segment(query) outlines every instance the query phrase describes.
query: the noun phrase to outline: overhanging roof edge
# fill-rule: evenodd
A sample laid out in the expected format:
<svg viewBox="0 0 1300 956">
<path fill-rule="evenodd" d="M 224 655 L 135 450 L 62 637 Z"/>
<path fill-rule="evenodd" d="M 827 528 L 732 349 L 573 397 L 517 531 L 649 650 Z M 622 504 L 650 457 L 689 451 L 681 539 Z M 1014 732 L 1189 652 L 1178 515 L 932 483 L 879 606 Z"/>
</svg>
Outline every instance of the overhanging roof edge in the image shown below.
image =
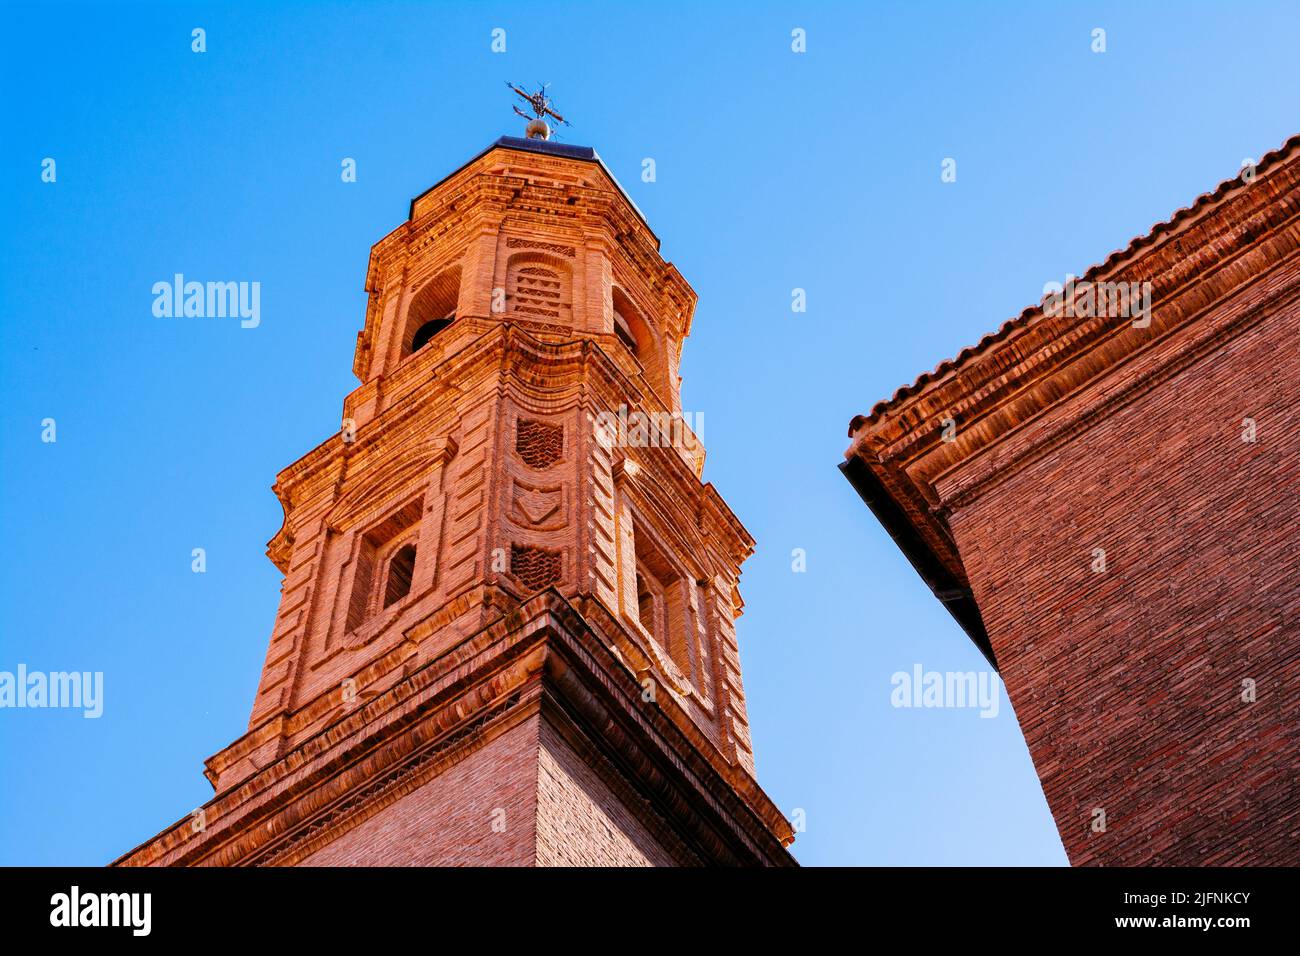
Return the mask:
<svg viewBox="0 0 1300 956">
<path fill-rule="evenodd" d="M 859 456 L 855 455 L 840 463 L 838 467 L 935 596 L 944 606 L 994 669 L 998 671 L 998 664 L 979 609 L 971 590 L 953 577 L 952 573 L 921 536 L 878 478 Z"/>
<path fill-rule="evenodd" d="M 610 180 L 652 237 L 657 249 L 660 245 L 660 239 L 649 224 L 644 214 L 601 158 L 594 148 L 507 136 L 502 136 L 411 200 L 409 205 L 408 220 L 413 219 L 416 203 L 471 165 L 497 149 L 508 149 L 588 162 L 598 165 Z"/>
</svg>

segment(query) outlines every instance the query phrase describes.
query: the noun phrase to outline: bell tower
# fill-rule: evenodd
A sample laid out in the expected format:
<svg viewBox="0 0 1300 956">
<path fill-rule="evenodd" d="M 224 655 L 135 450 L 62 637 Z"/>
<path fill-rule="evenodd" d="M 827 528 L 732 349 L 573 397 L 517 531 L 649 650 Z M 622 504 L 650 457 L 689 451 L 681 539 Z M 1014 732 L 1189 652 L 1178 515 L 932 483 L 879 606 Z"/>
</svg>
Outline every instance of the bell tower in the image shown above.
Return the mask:
<svg viewBox="0 0 1300 956">
<path fill-rule="evenodd" d="M 593 150 L 534 138 L 504 137 L 412 202 L 408 220 L 373 247 L 366 279 L 369 302 L 352 365 L 360 384 L 344 401 L 341 429 L 279 474 L 274 487 L 286 516 L 267 553 L 284 575 L 280 605 L 246 734 L 206 762 L 214 800 L 117 862 L 128 865 L 699 865 L 790 865 L 791 826 L 756 783 L 734 625 L 741 608 L 738 574 L 754 543 L 702 472 L 704 451 L 680 402 L 678 366 L 696 300 L 691 287 L 660 254 L 658 239 Z"/>
</svg>

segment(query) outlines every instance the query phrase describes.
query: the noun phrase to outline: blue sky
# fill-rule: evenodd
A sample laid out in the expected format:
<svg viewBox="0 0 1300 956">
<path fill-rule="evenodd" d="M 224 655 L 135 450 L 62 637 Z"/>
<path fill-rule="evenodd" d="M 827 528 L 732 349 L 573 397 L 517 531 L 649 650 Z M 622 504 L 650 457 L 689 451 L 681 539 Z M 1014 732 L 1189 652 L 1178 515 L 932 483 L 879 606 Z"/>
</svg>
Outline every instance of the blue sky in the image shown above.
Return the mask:
<svg viewBox="0 0 1300 956">
<path fill-rule="evenodd" d="M 408 201 L 504 133 L 519 134 L 503 82 L 549 81 L 572 143 L 594 146 L 640 207 L 700 300 L 683 361 L 683 407 L 705 416 L 706 472 L 759 542 L 741 583 L 747 606 L 738 628 L 761 784 L 787 813 L 805 812 L 795 854 L 805 864 L 1065 864 L 1065 857 L 1012 711 L 894 709 L 889 678 L 898 670 L 980 670 L 984 663 L 838 473 L 848 420 L 1040 298 L 1043 283 L 1080 272 L 1298 131 L 1297 10 L 1283 5 L 1044 3 L 478 5 L 470 4 L 168 4 L 3 6 L 0 171 L 0 534 L 0 669 L 103 671 L 104 716 L 90 721 L 76 711 L 0 710 L 0 864 L 100 864 L 118 856 L 211 797 L 201 762 L 244 732 L 278 599 L 279 574 L 262 553 L 281 522 L 273 476 L 337 428 L 363 308 L 368 247 L 405 219 Z M 174 275 L 261 282 L 261 324 L 153 317 L 151 286 Z M 358 182 L 340 182 L 342 158 L 357 159 Z M 207 549 L 207 573 L 191 573 L 192 548 Z M 207 53 L 190 52 L 192 28 L 207 30 Z M 791 289 L 807 290 L 807 313 L 791 312 Z M 790 51 L 793 28 L 807 30 L 807 53 Z M 57 443 L 41 442 L 42 419 L 57 420 Z M 957 160 L 957 182 L 940 182 L 942 160 Z M 489 49 L 495 27 L 506 29 L 507 53 Z M 43 158 L 56 159 L 57 182 L 41 182 Z M 1090 51 L 1094 27 L 1106 29 L 1106 53 Z M 791 572 L 793 548 L 807 551 L 807 572 Z M 640 181 L 645 157 L 656 160 L 656 182 Z"/>
</svg>

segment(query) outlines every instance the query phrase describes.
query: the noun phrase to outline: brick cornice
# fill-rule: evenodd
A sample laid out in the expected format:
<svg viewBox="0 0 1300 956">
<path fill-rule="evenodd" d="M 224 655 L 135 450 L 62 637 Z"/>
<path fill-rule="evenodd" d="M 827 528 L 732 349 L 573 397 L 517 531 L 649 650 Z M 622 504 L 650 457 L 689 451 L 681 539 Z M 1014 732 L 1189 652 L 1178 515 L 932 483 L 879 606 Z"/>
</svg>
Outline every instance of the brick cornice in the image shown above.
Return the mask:
<svg viewBox="0 0 1300 956">
<path fill-rule="evenodd" d="M 641 684 L 572 606 L 555 592 L 544 592 L 409 674 L 381 694 L 349 711 L 340 703 L 337 720 L 203 807 L 205 827 L 196 831 L 188 817 L 117 860 L 113 865 L 291 865 L 412 790 L 545 705 L 567 737 L 576 734 L 622 777 L 614 782 L 652 807 L 706 862 L 793 865 L 784 847 L 793 837 L 788 824 L 756 784 L 732 781 L 716 752 L 705 751 L 659 704 L 642 702 Z M 255 744 L 256 730 L 231 748 Z"/>
<path fill-rule="evenodd" d="M 535 380 L 547 391 L 546 401 L 565 406 L 582 401 L 591 403 L 593 412 L 613 410 L 630 396 L 632 408 L 650 412 L 671 411 L 654 393 L 642 389 L 612 357 L 589 337 L 542 336 L 515 324 L 484 320 L 469 339 L 447 339 L 440 349 L 429 347 L 383 380 L 389 404 L 377 418 L 358 429 L 355 442 L 345 444 L 337 432 L 279 473 L 273 487 L 287 518 L 268 544 L 267 554 L 282 571 L 286 569 L 294 531 L 292 514 L 307 501 L 331 496 L 348 459 L 378 442 L 393 441 L 392 436 L 406 434 L 399 424 L 425 412 L 428 393 L 450 381 L 468 383 L 481 374 Z M 738 562 L 753 552 L 754 540 L 711 483 L 701 483 L 697 471 L 673 448 L 647 448 L 637 452 L 663 454 L 668 461 L 672 495 L 699 501 L 698 518 L 710 537 Z M 471 317 L 464 328 L 471 329 L 477 321 Z M 572 384 L 567 390 L 560 386 L 566 381 Z"/>
<path fill-rule="evenodd" d="M 966 505 L 986 489 L 1148 391 L 1182 367 L 1211 352 L 1261 318 L 1265 312 L 1234 307 L 1256 283 L 1270 283 L 1271 308 L 1294 297 L 1300 240 L 1300 137 L 1262 162 L 1254 182 L 1230 181 L 1083 275 L 1081 282 L 1151 282 L 1153 295 L 1150 328 L 1137 328 L 1124 316 L 1089 317 L 1049 316 L 1036 306 L 970 350 L 850 423 L 851 444 L 845 457 L 861 459 L 905 516 L 917 536 L 963 587 L 967 579 L 945 521 L 948 510 Z M 954 440 L 943 440 L 943 421 L 955 422 Z"/>
<path fill-rule="evenodd" d="M 497 145 L 484 152 L 412 202 L 410 218 L 373 245 L 364 288 L 370 295 L 363 328 L 358 332 L 353 368 L 360 381 L 368 381 L 373 354 L 371 346 L 381 314 L 387 278 L 391 270 L 433 242 L 444 250 L 447 264 L 460 258 L 473 235 L 511 223 L 526 224 L 533 235 L 551 232 L 576 246 L 584 246 L 594 237 L 603 237 L 639 275 L 640 283 L 673 304 L 666 314 L 674 319 L 674 328 L 664 330 L 670 339 L 679 340 L 688 334 L 697 295 L 677 269 L 660 256 L 659 241 L 625 193 L 600 161 L 537 154 Z"/>
</svg>

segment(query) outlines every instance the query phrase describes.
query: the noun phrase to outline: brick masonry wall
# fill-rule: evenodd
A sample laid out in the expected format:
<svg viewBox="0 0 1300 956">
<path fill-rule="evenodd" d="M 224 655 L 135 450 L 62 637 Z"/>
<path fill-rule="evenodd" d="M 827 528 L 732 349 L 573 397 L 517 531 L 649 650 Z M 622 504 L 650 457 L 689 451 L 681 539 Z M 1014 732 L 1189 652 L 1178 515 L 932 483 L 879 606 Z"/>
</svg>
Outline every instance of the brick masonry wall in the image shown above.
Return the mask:
<svg viewBox="0 0 1300 956">
<path fill-rule="evenodd" d="M 1074 864 L 1293 864 L 1300 833 L 1300 635 L 1300 536 L 1295 535 L 1300 474 L 1300 414 L 1295 401 L 1300 372 L 1300 312 L 1293 308 L 1265 320 L 953 514 L 950 521 L 1009 692 L 1069 857 Z M 1257 442 L 1242 442 L 1242 419 L 1257 421 Z M 1105 548 L 1107 571 L 1093 572 L 1094 548 Z M 1242 702 L 1244 679 L 1256 682 L 1257 701 Z M 1105 811 L 1105 832 L 1093 829 L 1098 809 Z"/>
<path fill-rule="evenodd" d="M 397 673 L 392 657 L 418 653 L 407 633 L 482 586 L 498 587 L 518 598 L 555 585 L 567 598 L 594 596 L 638 630 L 633 540 L 614 537 L 615 514 L 635 500 L 644 535 L 659 534 L 665 556 L 681 581 L 707 581 L 721 592 L 710 615 L 675 616 L 661 642 L 680 651 L 651 662 L 726 760 L 755 773 L 733 622 L 739 610 L 735 579 L 753 543 L 712 486 L 700 482 L 703 449 L 672 449 L 596 439 L 595 415 L 622 407 L 662 415 L 679 406 L 677 368 L 696 299 L 688 284 L 658 253 L 658 242 L 631 205 L 610 207 L 609 178 L 598 164 L 508 147 L 477 158 L 415 203 L 412 220 L 374 246 L 367 283 L 371 298 L 354 368 L 363 384 L 345 399 L 344 418 L 356 428 L 328 439 L 278 476 L 276 487 L 287 518 L 268 549 L 285 575 L 281 602 L 248 728 L 254 732 L 276 716 L 328 711 L 346 691 L 371 696 Z M 417 546 L 408 590 L 391 604 L 380 594 L 393 544 L 413 527 Z M 457 319 L 416 353 L 407 353 L 429 288 L 442 311 L 455 298 Z M 558 456 L 528 462 L 518 452 L 520 421 L 559 430 Z M 484 614 L 463 614 L 417 649 L 427 659 L 487 621 Z M 632 351 L 616 336 L 613 311 L 616 292 L 639 337 Z M 284 729 L 288 748 L 310 738 L 321 726 L 295 718 Z M 250 767 L 225 760 L 218 787 L 242 779 Z M 614 494 L 615 472 L 626 460 L 639 476 Z M 518 557 L 543 552 L 533 574 Z M 506 289 L 505 312 L 492 305 L 495 289 Z M 697 591 L 689 599 L 696 610 L 706 597 Z"/>
<path fill-rule="evenodd" d="M 537 864 L 543 866 L 673 866 L 675 862 L 623 802 L 548 724 L 543 723 L 538 782 Z"/>
<path fill-rule="evenodd" d="M 679 407 L 677 366 L 694 310 L 695 292 L 659 253 L 658 240 L 598 162 L 555 156 L 540 145 L 514 144 L 484 153 L 414 202 L 412 218 L 373 247 L 365 285 L 371 296 L 352 367 L 362 384 L 345 399 L 341 429 L 276 476 L 286 521 L 268 544 L 268 555 L 284 575 L 282 599 L 247 733 L 205 763 L 226 828 L 194 841 L 172 826 L 123 862 L 295 862 L 311 865 L 386 865 L 694 862 L 689 844 L 720 859 L 788 865 L 789 824 L 755 784 L 734 624 L 741 607 L 736 578 L 754 543 L 713 487 L 702 482 L 703 449 L 658 447 L 595 432 L 598 414 L 628 407 L 662 416 Z M 566 601 L 563 611 L 610 619 L 592 638 L 614 645 L 604 668 L 652 676 L 672 704 L 660 709 L 683 736 L 636 738 L 655 752 L 621 754 L 630 786 L 583 765 L 601 756 L 571 752 L 558 735 L 543 748 L 540 718 L 527 719 L 364 821 L 357 806 L 396 782 L 383 776 L 368 790 L 363 774 L 417 771 L 432 723 L 444 732 L 519 719 L 486 711 L 505 704 L 541 660 L 484 657 L 489 649 L 522 646 L 498 633 L 530 597 L 552 588 Z M 412 727 L 404 721 L 391 740 L 356 764 L 294 777 L 271 825 L 239 830 L 302 761 L 326 763 L 324 747 L 362 736 L 351 717 L 362 704 L 368 720 L 391 721 L 408 700 L 394 690 L 426 690 L 436 674 L 445 692 L 461 680 L 480 681 Z M 622 555 L 613 519 L 622 501 L 634 502 L 645 539 L 653 535 L 685 613 L 671 615 L 662 634 L 641 633 L 635 585 L 635 537 Z M 710 763 L 732 799 L 720 831 L 705 830 L 672 800 L 706 803 L 696 775 L 681 785 L 659 769 L 699 758 Z M 440 320 L 454 299 L 455 320 L 413 353 L 413 335 L 431 317 Z M 632 348 L 614 332 L 615 294 L 637 341 Z M 662 821 L 642 804 L 667 791 L 674 818 Z M 507 288 L 504 313 L 494 304 L 496 288 Z M 505 830 L 492 828 L 497 808 L 504 811 Z M 273 792 L 246 793 L 248 781 Z"/>
<path fill-rule="evenodd" d="M 622 801 L 549 724 L 535 715 L 302 861 L 303 866 L 530 866 L 673 866 L 676 861 Z M 497 832 L 491 827 L 495 808 L 504 810 L 505 831 Z"/>
<path fill-rule="evenodd" d="M 537 778 L 540 718 L 534 716 L 502 734 L 468 757 L 302 861 L 303 866 L 532 866 L 536 855 Z M 503 809 L 504 831 L 493 830 L 493 811 Z"/>
</svg>

